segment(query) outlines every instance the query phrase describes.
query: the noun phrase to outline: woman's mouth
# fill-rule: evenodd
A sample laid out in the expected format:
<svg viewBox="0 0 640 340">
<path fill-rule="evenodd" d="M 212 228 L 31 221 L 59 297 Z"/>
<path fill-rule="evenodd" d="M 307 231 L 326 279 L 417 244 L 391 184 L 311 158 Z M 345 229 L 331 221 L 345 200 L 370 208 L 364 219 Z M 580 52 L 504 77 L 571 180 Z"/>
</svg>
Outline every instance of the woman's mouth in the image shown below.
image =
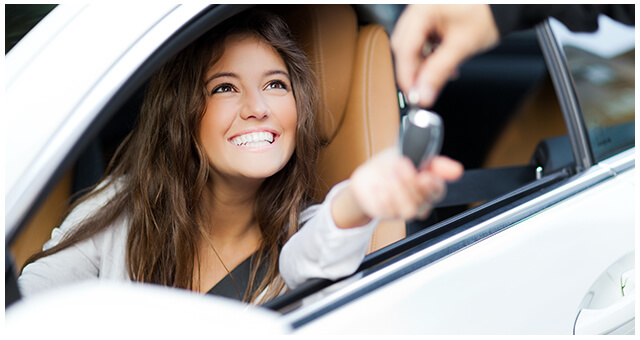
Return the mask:
<svg viewBox="0 0 640 340">
<path fill-rule="evenodd" d="M 234 137 L 229 140 L 234 145 L 248 148 L 264 146 L 272 144 L 274 141 L 275 137 L 273 133 L 265 131 L 261 131 L 259 132 L 253 132 L 244 134 Z"/>
</svg>

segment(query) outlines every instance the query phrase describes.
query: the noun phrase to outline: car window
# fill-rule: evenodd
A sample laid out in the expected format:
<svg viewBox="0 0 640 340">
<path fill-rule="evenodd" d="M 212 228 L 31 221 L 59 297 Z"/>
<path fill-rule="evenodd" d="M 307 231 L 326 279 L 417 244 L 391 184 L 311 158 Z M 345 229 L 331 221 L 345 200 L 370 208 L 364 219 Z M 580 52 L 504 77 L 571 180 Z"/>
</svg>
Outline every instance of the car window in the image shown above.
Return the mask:
<svg viewBox="0 0 640 340">
<path fill-rule="evenodd" d="M 427 221 L 416 220 L 408 223 L 407 235 L 421 231 L 431 225 L 455 216 L 465 211 L 491 201 L 536 180 L 539 176 L 551 174 L 572 165 L 573 158 L 560 106 L 535 31 L 529 30 L 507 36 L 496 48 L 470 59 L 459 67 L 457 77 L 448 82 L 432 109 L 443 117 L 444 125 L 444 140 L 441 153 L 461 162 L 466 170 L 460 180 L 448 184 L 447 195 Z"/>
<path fill-rule="evenodd" d="M 56 5 L 50 4 L 7 4 L 5 7 L 5 54 L 9 52 L 31 29 L 37 25 L 37 23 L 56 7 Z"/>
<path fill-rule="evenodd" d="M 570 31 L 561 23 L 553 19 L 549 21 L 553 32 L 565 55 L 575 88 L 576 94 L 588 132 L 594 160 L 598 162 L 634 145 L 635 135 L 635 61 L 635 42 L 634 27 L 624 25 L 601 14 L 599 18 L 599 29 L 593 33 L 578 33 Z"/>
</svg>

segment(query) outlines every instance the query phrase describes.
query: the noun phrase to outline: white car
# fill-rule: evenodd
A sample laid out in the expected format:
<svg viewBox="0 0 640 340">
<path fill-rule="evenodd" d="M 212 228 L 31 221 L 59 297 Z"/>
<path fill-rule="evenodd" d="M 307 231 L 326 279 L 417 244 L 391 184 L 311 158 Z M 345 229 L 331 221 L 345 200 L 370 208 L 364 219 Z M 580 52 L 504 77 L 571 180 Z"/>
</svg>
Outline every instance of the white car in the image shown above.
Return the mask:
<svg viewBox="0 0 640 340">
<path fill-rule="evenodd" d="M 86 282 L 21 299 L 15 282 L 26 245 L 36 242 L 36 249 L 44 242 L 29 232 L 30 222 L 68 174 L 75 180 L 74 191 L 95 183 L 109 151 L 131 127 L 146 80 L 164 61 L 227 17 L 247 9 L 249 5 L 134 5 L 58 5 L 5 56 L 5 300 L 5 325 L 9 338 L 31 338 L 59 333 L 72 338 L 86 338 L 88 332 L 98 329 L 106 337 L 141 335 L 167 337 L 202 336 L 214 332 L 273 334 L 635 334 L 635 46 L 634 29 L 602 16 L 598 33 L 572 33 L 554 19 L 531 30 L 506 37 L 498 48 L 469 60 L 460 68 L 459 77 L 448 84 L 433 109 L 442 116 L 446 130 L 442 153 L 461 161 L 467 170 L 461 180 L 448 187 L 448 195 L 428 220 L 407 222 L 407 237 L 368 255 L 357 273 L 338 281 L 314 280 L 254 309 L 225 298 L 196 295 L 168 288 L 109 282 Z M 403 5 L 352 5 L 359 27 L 373 23 L 390 31 Z M 404 113 L 405 107 L 399 95 L 398 111 Z"/>
</svg>

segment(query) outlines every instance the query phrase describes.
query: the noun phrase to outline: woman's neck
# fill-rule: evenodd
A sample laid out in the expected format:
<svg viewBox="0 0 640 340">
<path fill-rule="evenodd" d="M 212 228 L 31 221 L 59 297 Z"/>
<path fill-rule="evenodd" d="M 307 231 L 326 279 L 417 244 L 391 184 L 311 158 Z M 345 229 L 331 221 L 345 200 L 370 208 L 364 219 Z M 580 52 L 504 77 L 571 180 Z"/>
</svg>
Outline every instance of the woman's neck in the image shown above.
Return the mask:
<svg viewBox="0 0 640 340">
<path fill-rule="evenodd" d="M 210 235 L 215 242 L 216 247 L 225 248 L 239 243 L 247 237 L 252 238 L 259 234 L 259 228 L 254 216 L 254 206 L 258 190 L 263 180 L 230 179 L 216 176 L 209 181 L 206 200 L 208 208 L 211 222 Z"/>
<path fill-rule="evenodd" d="M 203 238 L 196 263 L 197 272 L 194 277 L 197 281 L 197 291 L 206 292 L 217 283 L 230 271 L 252 254 L 259 248 L 262 236 L 253 212 L 256 194 L 261 183 L 240 181 L 230 181 L 220 178 L 212 178 L 203 198 L 209 212 L 209 241 Z"/>
</svg>

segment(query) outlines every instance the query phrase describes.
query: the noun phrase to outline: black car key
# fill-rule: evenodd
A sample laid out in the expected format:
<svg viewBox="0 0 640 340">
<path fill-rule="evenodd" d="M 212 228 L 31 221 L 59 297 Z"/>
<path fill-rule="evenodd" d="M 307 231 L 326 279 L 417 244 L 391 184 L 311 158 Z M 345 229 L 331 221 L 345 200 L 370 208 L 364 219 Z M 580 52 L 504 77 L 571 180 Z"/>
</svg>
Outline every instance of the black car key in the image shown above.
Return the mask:
<svg viewBox="0 0 640 340">
<path fill-rule="evenodd" d="M 402 154 L 408 157 L 418 169 L 423 165 L 427 165 L 432 158 L 439 153 L 443 139 L 444 128 L 441 117 L 436 113 L 417 107 L 418 101 L 415 94 L 410 94 L 409 103 L 410 101 L 410 108 L 406 116 L 403 117 L 400 143 Z"/>
</svg>

